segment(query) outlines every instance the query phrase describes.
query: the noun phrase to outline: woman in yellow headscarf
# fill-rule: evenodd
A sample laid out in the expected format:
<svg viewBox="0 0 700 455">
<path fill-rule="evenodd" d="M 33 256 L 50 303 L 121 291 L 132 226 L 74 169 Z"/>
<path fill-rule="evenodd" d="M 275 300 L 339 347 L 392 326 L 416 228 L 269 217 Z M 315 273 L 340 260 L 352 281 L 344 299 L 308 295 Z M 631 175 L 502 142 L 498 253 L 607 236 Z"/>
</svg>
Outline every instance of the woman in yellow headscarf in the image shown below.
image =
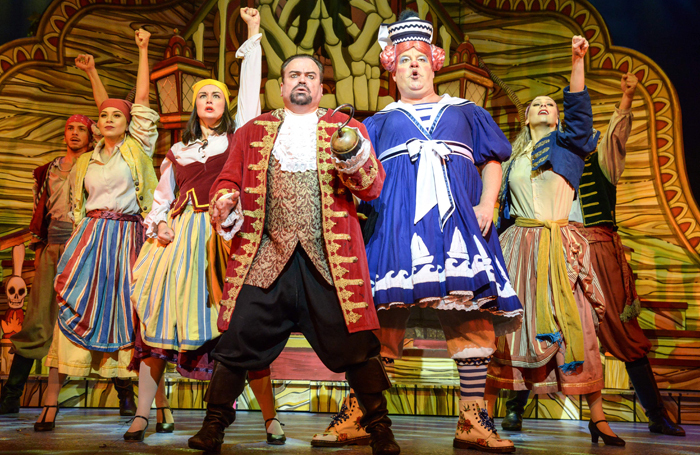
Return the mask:
<svg viewBox="0 0 700 455">
<path fill-rule="evenodd" d="M 156 396 L 157 385 L 162 381 L 166 360 L 175 363 L 179 373 L 188 378 L 206 380 L 212 376 L 209 353 L 216 344 L 220 333 L 217 328 L 218 312 L 230 245 L 212 231 L 209 215 L 209 189 L 228 157 L 229 145 L 235 129 L 260 114 L 259 91 L 261 72 L 261 56 L 258 11 L 252 8 L 243 8 L 240 15 L 248 25 L 249 39 L 238 49 L 237 56 L 244 57 L 238 100 L 238 109 L 235 121 L 229 110 L 230 92 L 225 84 L 213 79 L 200 80 L 193 87 L 192 114 L 180 141 L 172 147 L 161 164 L 161 178 L 155 191 L 153 208 L 144 222 L 149 237 L 136 262 L 133 270 L 132 301 L 138 320 L 134 354 L 130 368 L 139 371 L 139 397 L 136 417 L 123 439 L 142 442 L 144 436 L 152 403 L 155 397 L 158 417 L 157 432 L 172 432 L 174 427 L 167 403 L 160 395 Z M 268 369 L 249 378 L 267 421 L 268 443 L 284 443 L 284 436 L 276 416 Z"/>
</svg>

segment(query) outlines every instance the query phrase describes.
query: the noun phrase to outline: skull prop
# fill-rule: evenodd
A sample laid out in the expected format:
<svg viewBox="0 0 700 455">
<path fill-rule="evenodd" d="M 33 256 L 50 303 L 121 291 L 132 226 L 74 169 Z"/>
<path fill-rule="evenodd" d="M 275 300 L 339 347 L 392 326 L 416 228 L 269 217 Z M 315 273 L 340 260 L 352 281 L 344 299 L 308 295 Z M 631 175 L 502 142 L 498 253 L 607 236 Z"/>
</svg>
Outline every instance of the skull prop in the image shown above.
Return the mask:
<svg viewBox="0 0 700 455">
<path fill-rule="evenodd" d="M 25 282 L 21 276 L 25 255 L 25 250 L 24 243 L 13 247 L 12 253 L 13 267 L 13 274 L 6 283 L 5 287 L 8 304 L 11 309 L 19 309 L 23 307 L 24 301 L 27 294 L 27 288 Z"/>
<path fill-rule="evenodd" d="M 25 253 L 24 244 L 14 246 L 12 253 L 13 263 L 13 273 L 5 284 L 5 290 L 9 307 L 0 320 L 0 327 L 2 330 L 2 339 L 7 339 L 17 332 L 21 331 L 24 319 L 24 312 L 22 309 L 27 293 L 26 283 L 21 276 Z"/>
<path fill-rule="evenodd" d="M 5 288 L 9 307 L 13 309 L 18 309 L 23 307 L 25 298 L 27 294 L 26 282 L 19 276 L 11 276 L 7 282 Z"/>
</svg>

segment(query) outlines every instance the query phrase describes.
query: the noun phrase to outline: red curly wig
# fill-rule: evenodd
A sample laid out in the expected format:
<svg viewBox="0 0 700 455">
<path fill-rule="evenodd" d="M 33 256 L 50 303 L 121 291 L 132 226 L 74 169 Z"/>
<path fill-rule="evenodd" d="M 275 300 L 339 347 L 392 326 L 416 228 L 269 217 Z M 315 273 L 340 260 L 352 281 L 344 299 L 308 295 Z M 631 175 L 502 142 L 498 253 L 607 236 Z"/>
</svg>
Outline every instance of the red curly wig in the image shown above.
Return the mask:
<svg viewBox="0 0 700 455">
<path fill-rule="evenodd" d="M 397 61 L 400 55 L 413 48 L 427 56 L 431 60 L 432 71 L 437 71 L 442 68 L 445 58 L 445 51 L 441 48 L 423 41 L 407 41 L 392 45 L 386 46 L 380 55 L 380 61 L 383 67 L 388 71 L 393 73 L 396 71 Z"/>
</svg>

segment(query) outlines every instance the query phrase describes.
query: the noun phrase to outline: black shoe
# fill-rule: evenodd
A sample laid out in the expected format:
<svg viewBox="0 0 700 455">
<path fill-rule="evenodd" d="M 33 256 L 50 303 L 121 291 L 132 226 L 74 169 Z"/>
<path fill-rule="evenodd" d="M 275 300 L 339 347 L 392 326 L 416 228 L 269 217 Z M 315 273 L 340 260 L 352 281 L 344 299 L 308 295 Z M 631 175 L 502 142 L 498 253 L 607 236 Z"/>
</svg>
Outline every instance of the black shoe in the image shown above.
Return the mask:
<svg viewBox="0 0 700 455">
<path fill-rule="evenodd" d="M 272 445 L 284 445 L 286 441 L 286 434 L 278 435 L 270 433 L 266 430 L 267 438 L 267 444 Z M 272 420 L 276 420 L 281 426 L 285 426 L 275 417 L 265 421 L 265 426 L 267 430 L 267 423 Z"/>
<path fill-rule="evenodd" d="M 390 427 L 392 422 L 388 416 L 386 399 L 382 392 L 392 386 L 386 374 L 382 361 L 378 357 L 374 357 L 361 364 L 355 365 L 348 369 L 346 374 L 349 384 L 354 390 L 363 415 L 359 422 L 370 435 L 370 443 L 373 455 L 396 455 L 400 454 L 400 448 L 395 440 Z"/>
<path fill-rule="evenodd" d="M 508 410 L 505 417 L 503 419 L 501 425 L 503 430 L 510 431 L 522 431 L 522 423 L 523 419 L 522 414 L 517 413 L 515 410 Z"/>
<path fill-rule="evenodd" d="M 142 442 L 144 439 L 146 431 L 148 427 L 148 418 L 141 416 L 137 415 L 132 419 L 132 423 L 136 418 L 140 418 L 146 421 L 146 425 L 143 430 L 139 430 L 131 432 L 127 431 L 123 436 L 125 441 L 136 442 Z"/>
<path fill-rule="evenodd" d="M 655 433 L 659 433 L 676 436 L 685 436 L 685 432 L 683 428 L 673 422 L 668 415 L 666 410 L 655 379 L 653 371 L 647 357 L 645 356 L 631 362 L 626 362 L 626 368 L 635 391 L 649 419 L 649 430 Z"/>
<path fill-rule="evenodd" d="M 43 417 L 40 422 L 34 422 L 34 431 L 39 432 L 52 431 L 55 427 L 55 418 L 59 411 L 58 405 L 45 405 L 42 407 L 46 410 L 44 413 Z M 48 413 L 48 408 L 56 408 L 56 412 L 54 416 L 54 420 L 47 422 L 46 417 Z"/>
<path fill-rule="evenodd" d="M 174 422 L 170 423 L 165 422 L 165 411 L 166 409 L 170 411 L 172 417 L 172 412 L 168 406 L 164 407 L 156 407 L 157 415 L 157 419 L 158 421 L 158 410 L 162 413 L 163 418 L 163 422 L 157 421 L 156 425 L 156 433 L 173 433 L 175 426 Z"/>
<path fill-rule="evenodd" d="M 21 401 L 19 396 L 16 397 L 14 396 L 3 395 L 0 399 L 0 415 L 9 414 L 14 414 L 19 413 Z M 6 390 L 3 388 L 3 392 Z"/>
<path fill-rule="evenodd" d="M 233 406 L 237 397 L 244 391 L 247 372 L 242 369 L 231 369 L 220 363 L 215 361 L 211 380 L 204 398 L 207 403 L 206 414 L 202 427 L 197 434 L 188 440 L 188 447 L 211 453 L 219 453 L 224 439 L 224 430 L 235 421 L 235 410 Z"/>
<path fill-rule="evenodd" d="M 137 408 L 136 402 L 134 394 L 133 385 L 130 379 L 111 378 L 117 392 L 120 403 L 120 416 L 135 416 Z"/>
<path fill-rule="evenodd" d="M 396 455 L 400 454 L 400 448 L 394 437 L 393 433 L 390 427 L 390 424 L 383 423 L 373 425 L 373 427 L 367 429 L 371 436 L 370 443 L 373 455 Z"/>
<path fill-rule="evenodd" d="M 648 425 L 650 432 L 667 435 L 685 437 L 686 435 L 685 430 L 670 419 L 664 407 L 654 412 L 647 413 L 649 419 L 649 423 Z"/>
<path fill-rule="evenodd" d="M 210 403 L 207 406 L 207 412 L 202 427 L 197 434 L 188 440 L 188 448 L 200 450 L 209 453 L 220 453 L 224 438 L 226 428 L 235 421 L 235 411 L 233 408 L 233 402 L 224 404 L 214 405 Z"/>
<path fill-rule="evenodd" d="M 19 413 L 23 391 L 29 375 L 34 364 L 34 359 L 29 359 L 20 355 L 15 353 L 9 373 L 6 381 L 2 388 L 2 392 L 0 395 L 0 415 Z"/>
<path fill-rule="evenodd" d="M 603 439 L 605 445 L 620 446 L 625 446 L 625 441 L 617 436 L 610 436 L 602 432 L 598 429 L 597 424 L 602 422 L 606 422 L 605 420 L 601 420 L 596 422 L 589 421 L 588 428 L 591 435 L 591 439 L 593 443 L 598 443 L 599 437 Z"/>
<path fill-rule="evenodd" d="M 524 409 L 530 394 L 530 390 L 522 390 L 520 391 L 510 392 L 510 396 L 506 403 L 506 414 L 501 424 L 503 429 L 509 431 L 522 431 L 522 426 Z"/>
</svg>

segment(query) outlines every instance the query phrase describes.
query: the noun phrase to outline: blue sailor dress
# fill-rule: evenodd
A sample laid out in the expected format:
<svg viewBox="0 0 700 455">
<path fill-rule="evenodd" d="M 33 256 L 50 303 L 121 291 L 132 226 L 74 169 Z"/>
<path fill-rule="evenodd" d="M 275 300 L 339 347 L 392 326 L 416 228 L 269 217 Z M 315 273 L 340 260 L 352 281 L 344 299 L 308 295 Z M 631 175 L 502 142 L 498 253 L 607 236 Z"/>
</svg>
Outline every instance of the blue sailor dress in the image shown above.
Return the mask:
<svg viewBox="0 0 700 455">
<path fill-rule="evenodd" d="M 386 179 L 380 197 L 359 210 L 368 213 L 376 213 L 376 223 L 367 241 L 366 247 L 375 304 L 379 309 L 416 304 L 441 310 L 482 310 L 509 320 L 522 314 L 522 307 L 507 274 L 499 241 L 493 225 L 485 238 L 481 233 L 474 210 L 482 195 L 482 181 L 477 167 L 491 161 L 505 162 L 511 154 L 511 145 L 486 110 L 469 101 L 444 95 L 438 103 L 411 105 L 399 101 L 391 104 L 364 122 L 375 150 L 386 172 Z"/>
</svg>

